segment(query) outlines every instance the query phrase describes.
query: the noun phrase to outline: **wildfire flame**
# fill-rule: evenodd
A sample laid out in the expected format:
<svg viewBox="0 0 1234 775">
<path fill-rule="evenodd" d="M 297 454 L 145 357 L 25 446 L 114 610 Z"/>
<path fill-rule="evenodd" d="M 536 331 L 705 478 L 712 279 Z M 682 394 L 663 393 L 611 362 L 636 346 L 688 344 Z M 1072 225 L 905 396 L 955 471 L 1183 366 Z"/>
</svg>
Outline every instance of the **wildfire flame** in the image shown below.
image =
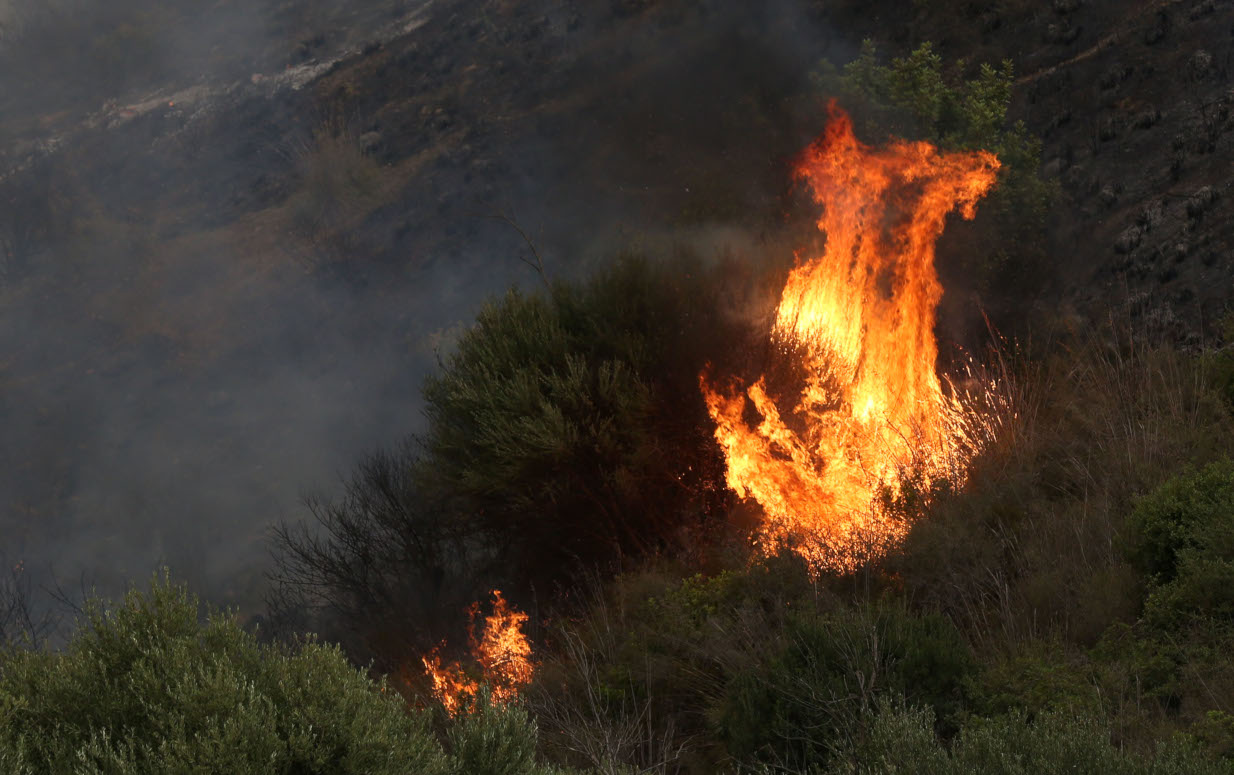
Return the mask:
<svg viewBox="0 0 1234 775">
<path fill-rule="evenodd" d="M 480 613 L 479 601 L 468 608 L 469 619 L 468 632 L 472 658 L 479 667 L 479 681 L 458 662 L 445 664 L 440 655 L 440 647 L 421 659 L 433 683 L 434 695 L 452 715 L 460 711 L 468 697 L 474 697 L 482 685 L 489 686 L 491 702 L 506 704 L 517 699 L 520 689 L 531 681 L 534 671 L 531 647 L 523 631 L 528 615 L 512 607 L 504 598 L 499 590 L 493 590 L 492 613 L 485 618 L 482 634 L 477 638 L 476 620 Z"/>
<path fill-rule="evenodd" d="M 801 155 L 794 176 L 808 183 L 823 212 L 816 225 L 826 235 L 823 255 L 798 261 L 782 293 L 771 337 L 782 357 L 797 358 L 804 385 L 797 394 L 775 395 L 766 374 L 747 387 L 715 388 L 704 373 L 699 381 L 727 461 L 727 483 L 739 496 L 756 500 L 766 514 L 756 541 L 768 553 L 788 544 L 816 568 L 851 569 L 864 557 L 879 553 L 902 537 L 907 527 L 884 512 L 879 495 L 886 490 L 896 493 L 910 473 L 927 483 L 943 477 L 962 478 L 965 464 L 982 442 L 982 420 L 964 394 L 944 389 L 936 371 L 935 311 L 943 292 L 934 267 L 934 245 L 951 210 L 972 219 L 977 200 L 995 184 L 999 159 L 985 151 L 945 153 L 926 142 L 895 141 L 877 150 L 856 139 L 848 116 L 833 104 L 826 132 Z"/>
</svg>

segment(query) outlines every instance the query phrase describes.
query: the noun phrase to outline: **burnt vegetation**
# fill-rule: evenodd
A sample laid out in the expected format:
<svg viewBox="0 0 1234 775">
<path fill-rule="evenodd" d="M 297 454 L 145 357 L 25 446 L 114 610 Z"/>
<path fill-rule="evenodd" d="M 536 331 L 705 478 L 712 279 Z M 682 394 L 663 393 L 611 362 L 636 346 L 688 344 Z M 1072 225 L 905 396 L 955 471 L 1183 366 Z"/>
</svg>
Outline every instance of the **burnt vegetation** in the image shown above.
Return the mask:
<svg viewBox="0 0 1234 775">
<path fill-rule="evenodd" d="M 89 601 L 62 635 L 36 606 L 20 565 L 0 575 L 0 769 L 13 772 L 466 773 L 513 775 L 664 773 L 1234 773 L 1234 310 L 1194 335 L 1143 293 L 1088 319 L 1041 306 L 1067 280 L 1052 231 L 1087 190 L 1114 211 L 1125 193 L 1090 170 L 1069 183 L 1053 133 L 1014 118 L 1023 78 L 994 42 L 1031 24 L 1029 3 L 912 3 L 912 25 L 864 30 L 855 4 L 840 2 L 813 13 L 872 35 L 846 62 L 820 62 L 803 82 L 809 100 L 839 97 L 871 144 L 896 135 L 955 149 L 991 149 L 1003 160 L 999 186 L 972 223 L 950 222 L 937 254 L 944 286 L 965 289 L 946 298 L 939 326 L 971 346 L 940 365 L 955 381 L 999 385 L 995 435 L 960 484 L 912 479 L 880 505 L 909 528 L 903 542 L 843 573 L 815 571 L 789 549 L 764 557 L 750 547 L 759 510 L 730 491 L 699 377 L 766 373 L 772 393 L 793 394 L 803 381 L 791 345 L 766 338 L 787 261 L 778 241 L 795 244 L 812 225 L 792 192 L 774 201 L 791 221 L 777 237 L 724 182 L 685 197 L 674 179 L 670 222 L 684 231 L 729 220 L 765 231 L 754 247 L 722 254 L 662 245 L 615 252 L 588 272 L 561 271 L 511 217 L 539 276 L 485 302 L 469 325 L 438 340 L 436 369 L 421 383 L 422 429 L 360 458 L 334 493 L 314 497 L 273 529 L 266 615 L 254 622 L 200 604 L 186 587 L 161 576 L 117 602 Z M 316 282 L 393 286 L 399 269 L 389 261 L 412 221 L 390 224 L 430 152 L 362 121 L 363 80 L 340 66 L 313 98 L 327 103 L 299 128 L 270 130 L 279 151 L 262 174 L 269 227 L 304 250 L 299 270 Z M 118 204 L 74 195 L 87 176 L 47 158 L 0 182 L 0 287 L 17 294 L 52 247 L 124 244 L 132 275 L 157 258 Z M 75 18 L 58 5 L 29 20 L 3 58 L 29 58 L 52 81 L 83 65 L 111 90 L 137 89 L 159 28 L 192 23 L 198 4 L 142 4 Z M 517 702 L 503 707 L 482 690 L 454 717 L 435 701 L 420 658 L 435 649 L 462 659 L 468 606 L 497 588 L 530 615 L 536 677 Z M 1222 199 L 1211 188 L 1179 199 L 1181 259 L 1145 251 L 1170 224 L 1169 206 L 1142 209 L 1131 236 L 1110 250 L 1148 273 L 1220 246 L 1221 236 L 1204 238 Z M 1044 66 L 1084 52 L 1080 22 L 1108 4 L 1053 2 Z M 359 59 L 380 78 L 454 66 L 432 51 L 375 49 Z M 480 131 L 458 129 L 458 106 L 415 113 L 418 130 L 479 144 Z M 456 149 L 432 184 L 488 181 L 493 171 Z M 612 2 L 612 18 L 675 20 L 671 2 Z M 467 34 L 498 50 L 506 3 L 494 3 Z M 1219 106 L 1205 101 L 1198 123 L 1214 148 L 1225 132 Z M 66 27 L 76 59 L 38 50 L 54 25 Z M 300 5 L 332 20 L 332 4 L 285 3 L 262 10 L 283 23 Z M 1149 48 L 1176 28 L 1152 15 L 1138 40 Z M 307 48 L 263 54 L 287 65 L 328 44 L 308 36 Z M 73 102 L 64 94 L 4 94 L 8 104 Z M 1227 76 L 1202 56 L 1189 72 L 1193 84 Z M 1161 118 L 1150 111 L 1128 126 L 1109 124 L 1108 132 L 1152 131 Z M 1190 138 L 1175 150 L 1183 164 L 1215 151 Z M 77 259 L 47 276 L 88 274 Z M 390 123 L 414 121 L 408 110 L 390 108 Z M 491 212 L 448 228 L 479 229 Z"/>
</svg>

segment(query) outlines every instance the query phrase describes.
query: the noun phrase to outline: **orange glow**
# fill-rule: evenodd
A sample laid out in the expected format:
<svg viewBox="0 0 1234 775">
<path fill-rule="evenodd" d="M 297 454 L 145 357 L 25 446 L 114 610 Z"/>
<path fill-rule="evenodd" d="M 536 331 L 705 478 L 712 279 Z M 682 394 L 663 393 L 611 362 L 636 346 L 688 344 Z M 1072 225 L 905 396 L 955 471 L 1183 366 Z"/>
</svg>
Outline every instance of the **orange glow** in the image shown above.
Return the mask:
<svg viewBox="0 0 1234 775">
<path fill-rule="evenodd" d="M 817 569 L 849 570 L 900 540 L 908 528 L 881 510 L 880 492 L 897 492 L 910 471 L 924 482 L 962 478 L 965 465 L 984 440 L 983 421 L 965 394 L 944 389 L 936 371 L 935 311 L 943 292 L 934 267 L 934 245 L 951 210 L 972 219 L 977 200 L 995 184 L 999 160 L 988 151 L 943 153 L 929 143 L 897 141 L 877 150 L 855 138 L 849 118 L 833 104 L 826 132 L 808 148 L 797 163 L 794 176 L 806 182 L 823 211 L 816 225 L 826 238 L 824 254 L 797 262 L 784 287 L 771 334 L 779 358 L 791 361 L 798 375 L 790 390 L 765 374 L 752 384 L 718 387 L 704 374 L 699 381 L 727 461 L 727 483 L 740 496 L 758 501 L 765 515 L 756 540 L 765 553 L 790 545 Z"/>
<path fill-rule="evenodd" d="M 456 714 L 468 697 L 474 696 L 482 684 L 489 687 L 491 701 L 505 705 L 517 698 L 521 688 L 530 683 L 534 672 L 531 646 L 522 630 L 529 616 L 508 605 L 499 590 L 493 590 L 492 613 L 485 618 L 482 634 L 477 638 L 476 621 L 480 607 L 478 602 L 470 606 L 468 631 L 472 658 L 478 668 L 478 679 L 457 662 L 444 664 L 437 649 L 421 659 L 433 683 L 433 693 L 450 714 Z"/>
</svg>

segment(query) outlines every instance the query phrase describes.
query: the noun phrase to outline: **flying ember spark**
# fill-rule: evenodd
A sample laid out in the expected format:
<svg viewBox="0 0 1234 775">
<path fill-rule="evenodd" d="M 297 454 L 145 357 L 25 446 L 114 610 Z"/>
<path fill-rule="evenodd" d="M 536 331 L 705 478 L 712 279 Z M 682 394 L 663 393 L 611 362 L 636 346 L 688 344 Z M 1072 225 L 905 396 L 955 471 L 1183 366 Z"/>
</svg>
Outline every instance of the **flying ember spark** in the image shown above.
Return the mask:
<svg viewBox="0 0 1234 775">
<path fill-rule="evenodd" d="M 901 539 L 907 527 L 887 514 L 880 494 L 898 492 L 909 474 L 924 482 L 962 478 L 965 465 L 983 442 L 983 420 L 966 395 L 944 388 L 936 371 L 935 313 L 943 291 L 934 268 L 934 245 L 951 210 L 972 219 L 977 201 L 995 184 L 999 161 L 991 152 L 943 152 L 927 142 L 894 141 L 881 150 L 865 145 L 854 136 L 850 118 L 833 104 L 826 132 L 806 150 L 796 165 L 795 176 L 808 184 L 822 212 L 817 224 L 826 237 L 823 255 L 798 261 L 783 290 L 771 336 L 780 357 L 792 359 L 799 376 L 792 390 L 781 390 L 766 374 L 747 386 L 716 387 L 705 374 L 699 381 L 727 461 L 727 483 L 739 496 L 756 500 L 766 514 L 756 540 L 765 553 L 790 545 L 818 569 L 849 570 Z"/>
</svg>

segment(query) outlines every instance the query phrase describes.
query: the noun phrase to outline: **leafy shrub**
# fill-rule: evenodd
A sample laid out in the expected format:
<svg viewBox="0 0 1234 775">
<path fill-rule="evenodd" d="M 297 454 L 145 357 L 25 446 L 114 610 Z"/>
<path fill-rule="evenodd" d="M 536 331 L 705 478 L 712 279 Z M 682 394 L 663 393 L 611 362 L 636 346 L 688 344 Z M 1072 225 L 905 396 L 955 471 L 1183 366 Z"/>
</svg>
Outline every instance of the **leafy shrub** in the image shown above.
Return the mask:
<svg viewBox="0 0 1234 775">
<path fill-rule="evenodd" d="M 305 144 L 296 155 L 299 188 L 289 199 L 288 205 L 292 223 L 303 236 L 315 242 L 329 242 L 339 232 L 351 226 L 379 202 L 381 169 L 377 162 L 362 149 L 358 140 L 339 121 L 326 122 L 314 131 L 311 142 Z"/>
<path fill-rule="evenodd" d="M 577 563 L 589 564 L 680 545 L 729 498 L 723 486 L 723 460 L 710 435 L 707 414 L 697 389 L 697 376 L 707 358 L 739 338 L 715 309 L 706 273 L 628 257 L 584 284 L 557 284 L 548 296 L 510 292 L 504 299 L 488 304 L 424 391 L 429 422 L 422 473 L 426 488 L 445 493 L 480 518 L 494 544 L 503 548 L 508 567 L 521 569 L 544 589 L 563 579 Z"/>
<path fill-rule="evenodd" d="M 63 653 L 13 652 L 0 657 L 0 770 L 17 773 L 54 772 L 108 773 L 193 772 L 269 773 L 445 773 L 448 763 L 420 715 L 407 713 L 398 697 L 350 666 L 337 648 L 309 641 L 296 650 L 261 646 L 230 617 L 215 613 L 200 623 L 198 603 L 186 590 L 165 580 L 154 582 L 146 593 L 131 591 L 120 607 L 107 612 L 97 600 L 88 607 L 86 620 Z"/>
<path fill-rule="evenodd" d="M 783 637 L 784 648 L 765 663 L 735 675 L 728 688 L 719 715 L 720 736 L 738 760 L 762 760 L 782 766 L 805 768 L 823 765 L 830 753 L 858 735 L 863 714 L 871 712 L 882 696 L 905 695 L 934 709 L 946 725 L 953 723 L 961 708 L 964 681 L 973 670 L 972 656 L 956 629 L 939 616 L 914 617 L 894 608 L 878 608 L 867 611 L 844 611 L 822 616 L 804 616 L 792 620 Z"/>
<path fill-rule="evenodd" d="M 868 738 L 831 769 L 833 773 L 944 775 L 1027 775 L 1031 773 L 1083 772 L 1092 775 L 1169 775 L 1230 773 L 1229 767 L 1210 759 L 1195 748 L 1177 744 L 1160 747 L 1154 756 L 1142 756 L 1112 746 L 1107 729 L 1095 716 L 1047 713 L 1030 722 L 1023 714 L 1013 714 L 964 728 L 948 749 L 933 732 L 933 715 L 928 708 L 913 708 L 884 701 L 871 725 Z"/>
<path fill-rule="evenodd" d="M 955 493 L 939 493 L 904 517 L 913 525 L 902 548 L 887 558 L 885 570 L 913 607 L 941 611 L 959 624 L 973 642 L 1055 640 L 1086 648 L 1093 646 L 1113 622 L 1134 622 L 1142 610 L 1143 585 L 1120 545 L 1136 494 L 1150 491 L 1169 478 L 1184 460 L 1201 464 L 1231 454 L 1234 429 L 1229 412 L 1204 380 L 1200 360 L 1168 347 L 1145 345 L 1143 337 L 1117 334 L 1054 340 L 1043 357 L 1008 366 L 999 380 L 1011 389 L 1013 409 L 1000 418 L 999 439 L 972 464 L 966 484 Z"/>
<path fill-rule="evenodd" d="M 1212 710 L 1192 726 L 1189 736 L 1206 749 L 1215 755 L 1234 760 L 1234 716 L 1227 712 L 1218 710 Z"/>
<path fill-rule="evenodd" d="M 1030 642 L 1017 652 L 997 659 L 988 664 L 970 681 L 968 694 L 974 713 L 993 716 L 1016 711 L 1028 714 L 1029 719 L 1046 712 L 1094 711 L 1100 706 L 1098 688 L 1091 669 L 1084 661 L 1066 653 L 1062 644 Z"/>
<path fill-rule="evenodd" d="M 482 694 L 470 713 L 444 722 L 445 751 L 431 729 L 429 713 L 407 709 L 400 695 L 351 666 L 338 648 L 309 639 L 295 648 L 262 645 L 239 627 L 234 618 L 214 612 L 201 622 L 198 602 L 185 588 L 157 578 L 146 592 L 130 591 L 121 606 L 106 611 L 100 601 L 89 602 L 84 623 L 61 654 L 41 651 L 0 651 L 0 770 L 17 774 L 51 772 L 100 773 L 285 773 L 461 775 L 547 775 L 551 771 L 535 761 L 537 726 L 521 708 L 492 706 Z"/>
<path fill-rule="evenodd" d="M 1145 619 L 1151 623 L 1163 626 L 1176 626 L 1197 617 L 1227 621 L 1234 621 L 1234 461 L 1226 460 L 1210 464 L 1196 472 L 1187 472 L 1168 481 L 1137 502 L 1128 521 L 1127 554 L 1132 563 L 1145 575 L 1149 589 L 1145 605 Z"/>
<path fill-rule="evenodd" d="M 453 770 L 460 775 L 551 775 L 553 768 L 539 766 L 535 758 L 538 733 L 536 722 L 521 707 L 496 705 L 490 701 L 487 691 L 482 689 L 466 711 L 455 716 L 446 735 L 447 747 L 453 760 Z"/>
</svg>

